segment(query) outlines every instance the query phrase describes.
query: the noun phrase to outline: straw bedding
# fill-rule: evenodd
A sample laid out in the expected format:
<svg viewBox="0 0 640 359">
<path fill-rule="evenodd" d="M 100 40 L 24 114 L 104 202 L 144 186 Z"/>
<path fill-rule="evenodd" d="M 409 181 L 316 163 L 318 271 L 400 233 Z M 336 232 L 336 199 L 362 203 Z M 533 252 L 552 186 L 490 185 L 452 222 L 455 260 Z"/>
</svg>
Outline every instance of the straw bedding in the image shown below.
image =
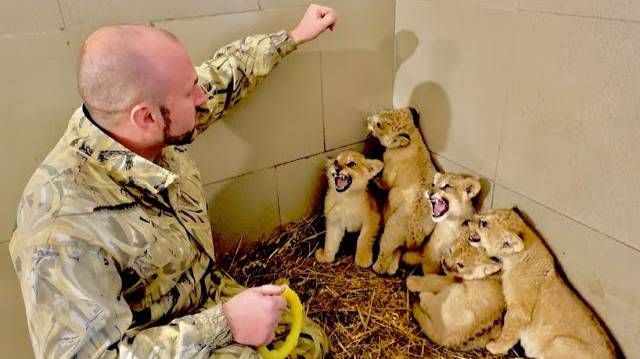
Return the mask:
<svg viewBox="0 0 640 359">
<path fill-rule="evenodd" d="M 483 350 L 468 352 L 459 352 L 439 346 L 428 340 L 420 331 L 411 314 L 411 302 L 418 300 L 405 289 L 404 280 L 410 273 L 411 268 L 402 268 L 392 277 L 378 275 L 370 269 L 363 269 L 356 266 L 353 261 L 355 238 L 346 237 L 335 263 L 329 264 L 317 263 L 314 258 L 314 250 L 324 242 L 323 217 L 316 216 L 307 220 L 284 227 L 272 235 L 270 239 L 249 253 L 242 255 L 235 254 L 226 256 L 223 262 L 223 268 L 240 283 L 246 286 L 253 286 L 276 282 L 287 284 L 298 293 L 308 316 L 322 326 L 330 339 L 330 358 L 454 358 L 513 358 L 520 357 L 513 351 L 507 356 L 497 356 Z"/>
</svg>

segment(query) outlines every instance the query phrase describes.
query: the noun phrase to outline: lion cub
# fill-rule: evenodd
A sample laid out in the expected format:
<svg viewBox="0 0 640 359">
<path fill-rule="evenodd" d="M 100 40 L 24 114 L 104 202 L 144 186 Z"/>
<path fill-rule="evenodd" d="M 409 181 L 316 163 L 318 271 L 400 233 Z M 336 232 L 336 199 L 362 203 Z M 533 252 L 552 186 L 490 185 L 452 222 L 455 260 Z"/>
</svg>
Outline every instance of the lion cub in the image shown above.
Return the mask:
<svg viewBox="0 0 640 359">
<path fill-rule="evenodd" d="M 501 268 L 500 263 L 488 257 L 483 250 L 471 246 L 467 240 L 471 232 L 468 227 L 461 225 L 453 242 L 443 254 L 442 266 L 447 275 L 443 276 L 430 274 L 423 277 L 411 276 L 407 278 L 407 288 L 413 292 L 420 292 L 420 303 L 413 306 L 414 316 L 425 334 L 437 344 L 460 350 L 471 350 L 485 347 L 490 340 L 494 339 L 500 334 L 502 317 L 505 307 L 499 275 L 495 275 Z"/>
<path fill-rule="evenodd" d="M 473 200 L 481 190 L 481 185 L 478 177 L 460 174 L 448 174 L 436 173 L 433 182 L 433 189 L 425 194 L 431 205 L 431 218 L 436 224 L 435 228 L 421 252 L 407 252 L 403 257 L 403 261 L 408 264 L 415 265 L 422 264 L 423 274 L 436 273 L 440 271 L 441 258 L 448 248 L 458 236 L 462 223 L 475 213 Z"/>
<path fill-rule="evenodd" d="M 388 197 L 384 210 L 384 230 L 381 237 L 379 254 L 373 268 L 377 273 L 386 274 L 394 274 L 398 269 L 402 247 L 417 250 L 435 227 L 428 209 L 428 202 L 424 194 L 430 187 L 435 173 L 435 169 L 421 134 L 415 123 L 418 119 L 418 114 L 414 109 L 407 108 L 382 111 L 367 118 L 368 127 L 373 136 L 377 138 L 385 148 L 384 157 L 384 168 L 381 179 L 378 184 L 384 189 L 389 189 Z"/>
<path fill-rule="evenodd" d="M 483 248 L 488 255 L 500 258 L 503 264 L 502 275 L 503 291 L 507 305 L 507 310 L 501 335 L 485 347 L 492 353 L 505 353 L 519 341 L 525 350 L 527 357 L 537 358 L 570 359 L 600 359 L 615 358 L 615 349 L 607 334 L 594 314 L 564 282 L 557 272 L 553 257 L 540 238 L 522 219 L 514 210 L 494 210 L 474 217 L 470 224 L 473 232 L 469 238 L 470 244 Z"/>
<path fill-rule="evenodd" d="M 366 159 L 361 153 L 350 151 L 341 152 L 335 159 L 328 159 L 326 175 L 329 187 L 325 198 L 324 213 L 326 221 L 326 237 L 323 249 L 318 249 L 315 253 L 316 260 L 320 262 L 333 262 L 338 251 L 345 232 L 360 232 L 357 242 L 355 262 L 358 266 L 366 268 L 370 267 L 373 261 L 373 248 L 381 223 L 381 216 L 377 202 L 367 188 L 369 180 L 379 173 L 383 167 L 383 162 L 375 159 Z"/>
</svg>

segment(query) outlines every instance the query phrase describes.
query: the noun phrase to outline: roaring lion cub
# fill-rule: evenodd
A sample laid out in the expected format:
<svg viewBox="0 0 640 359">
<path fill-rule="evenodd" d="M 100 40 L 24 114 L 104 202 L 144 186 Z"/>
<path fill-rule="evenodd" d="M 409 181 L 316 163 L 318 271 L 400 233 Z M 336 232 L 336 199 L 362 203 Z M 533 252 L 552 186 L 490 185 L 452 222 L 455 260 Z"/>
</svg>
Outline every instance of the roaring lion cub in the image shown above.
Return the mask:
<svg viewBox="0 0 640 359">
<path fill-rule="evenodd" d="M 522 219 L 514 210 L 494 210 L 477 216 L 469 223 L 473 232 L 469 238 L 470 244 L 483 248 L 488 255 L 500 258 L 503 264 L 502 275 L 503 291 L 507 305 L 507 310 L 501 335 L 485 347 L 492 353 L 505 353 L 519 341 L 530 358 L 575 359 L 615 359 L 615 349 L 607 334 L 594 314 L 564 282 L 556 270 L 553 257 L 540 238 Z"/>
<path fill-rule="evenodd" d="M 423 274 L 436 273 L 440 271 L 441 260 L 445 252 L 458 236 L 462 223 L 474 214 L 473 198 L 477 196 L 481 189 L 481 185 L 478 177 L 461 174 L 448 174 L 436 173 L 433 182 L 433 187 L 430 192 L 425 193 L 431 204 L 431 218 L 436 224 L 435 228 L 421 252 L 406 252 L 402 260 L 408 264 L 415 265 L 422 264 Z"/>
<path fill-rule="evenodd" d="M 328 182 L 328 189 L 325 199 L 324 213 L 326 221 L 326 237 L 323 249 L 318 249 L 315 253 L 316 260 L 320 262 L 333 262 L 338 251 L 345 232 L 360 232 L 357 242 L 355 262 L 358 266 L 366 268 L 370 267 L 373 261 L 373 248 L 381 223 L 381 216 L 377 202 L 368 189 L 368 181 L 383 169 L 383 162 L 375 159 L 366 159 L 364 155 L 351 151 L 341 152 L 335 159 L 328 159 L 326 175 Z"/>
<path fill-rule="evenodd" d="M 394 274 L 398 269 L 402 247 L 417 250 L 435 227 L 428 209 L 429 205 L 424 193 L 430 188 L 435 173 L 435 169 L 421 134 L 415 123 L 418 119 L 418 114 L 414 109 L 407 108 L 382 111 L 367 118 L 368 127 L 373 136 L 377 138 L 385 148 L 384 157 L 384 168 L 379 186 L 390 191 L 384 210 L 385 227 L 381 237 L 379 254 L 373 268 L 377 273 L 386 274 Z"/>
<path fill-rule="evenodd" d="M 489 341 L 499 336 L 501 328 L 501 319 L 505 308 L 499 276 L 495 274 L 501 269 L 500 263 L 488 257 L 483 250 L 471 246 L 467 240 L 471 232 L 468 227 L 464 226 L 457 231 L 457 235 L 453 243 L 444 253 L 442 264 L 447 276 L 430 274 L 423 277 L 411 276 L 407 278 L 407 288 L 413 292 L 420 292 L 420 304 L 413 305 L 413 313 L 422 330 L 431 340 L 440 345 L 460 350 L 471 350 L 485 347 Z"/>
</svg>

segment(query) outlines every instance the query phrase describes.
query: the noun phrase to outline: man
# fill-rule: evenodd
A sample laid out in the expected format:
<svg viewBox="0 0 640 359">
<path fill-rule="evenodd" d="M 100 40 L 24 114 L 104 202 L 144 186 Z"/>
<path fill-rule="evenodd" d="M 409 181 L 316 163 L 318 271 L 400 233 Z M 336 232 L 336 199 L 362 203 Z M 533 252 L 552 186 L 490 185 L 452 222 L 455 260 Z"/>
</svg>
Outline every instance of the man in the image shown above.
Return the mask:
<svg viewBox="0 0 640 359">
<path fill-rule="evenodd" d="M 334 9 L 311 5 L 294 31 L 251 36 L 226 46 L 195 70 L 185 49 L 173 35 L 155 28 L 134 25 L 105 27 L 90 35 L 83 46 L 78 69 L 78 88 L 84 104 L 72 117 L 64 135 L 34 174 L 26 188 L 18 210 L 17 227 L 11 240 L 10 251 L 23 293 L 35 358 L 199 358 L 258 357 L 251 347 L 270 342 L 285 302 L 281 296 L 283 287 L 271 285 L 248 289 L 220 305 L 220 282 L 225 279 L 214 271 L 214 250 L 200 176 L 184 147 L 248 93 L 286 54 L 335 25 Z M 209 306 L 202 305 L 211 298 L 219 303 Z"/>
</svg>

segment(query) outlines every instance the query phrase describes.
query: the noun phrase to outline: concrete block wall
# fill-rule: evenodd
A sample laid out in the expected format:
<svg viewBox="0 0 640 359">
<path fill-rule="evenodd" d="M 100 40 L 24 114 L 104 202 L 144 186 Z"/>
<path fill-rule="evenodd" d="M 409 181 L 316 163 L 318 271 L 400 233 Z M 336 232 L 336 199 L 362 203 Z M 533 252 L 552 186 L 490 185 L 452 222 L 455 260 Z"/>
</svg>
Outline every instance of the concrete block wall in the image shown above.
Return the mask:
<svg viewBox="0 0 640 359">
<path fill-rule="evenodd" d="M 191 151 L 201 170 L 219 252 L 234 251 L 241 237 L 243 246 L 263 238 L 280 224 L 305 218 L 321 205 L 324 159 L 342 149 L 362 149 L 366 131 L 364 115 L 375 109 L 391 106 L 393 83 L 395 4 L 393 0 L 334 0 L 325 3 L 339 9 L 340 21 L 336 31 L 302 47 L 283 61 L 256 92 L 228 117 L 214 125 L 192 146 Z M 27 1 L 8 0 L 0 8 L 0 52 L 3 62 L 0 74 L 4 81 L 0 85 L 0 106 L 4 108 L 5 127 L 0 144 L 0 164 L 5 170 L 0 191 L 3 204 L 0 208 L 0 301 L 0 345 L 6 358 L 32 358 L 21 295 L 8 255 L 8 243 L 15 221 L 16 204 L 31 174 L 62 134 L 72 111 L 81 104 L 75 88 L 75 70 L 78 51 L 85 37 L 100 26 L 115 23 L 145 23 L 171 30 L 182 40 L 196 64 L 211 56 L 218 48 L 245 35 L 293 29 L 312 0 L 245 0 L 173 1 L 165 0 L 111 1 L 59 0 Z"/>
<path fill-rule="evenodd" d="M 325 158 L 343 149 L 364 149 L 364 114 L 384 107 L 414 105 L 423 113 L 421 126 L 436 162 L 447 171 L 476 173 L 484 178 L 482 208 L 518 206 L 530 217 L 553 250 L 572 283 L 604 319 L 630 359 L 640 357 L 640 287 L 631 275 L 640 259 L 640 243 L 633 233 L 640 219 L 639 200 L 640 167 L 633 155 L 638 152 L 640 65 L 640 6 L 632 0 L 335 0 L 324 2 L 338 8 L 340 19 L 336 31 L 304 46 L 283 61 L 257 92 L 227 118 L 215 125 L 190 149 L 202 172 L 219 251 L 233 251 L 242 237 L 243 245 L 260 239 L 280 224 L 304 218 L 322 203 L 322 164 Z M 0 343 L 7 358 L 31 358 L 23 305 L 7 249 L 19 196 L 31 173 L 60 136 L 72 111 L 79 105 L 74 76 L 76 57 L 83 39 L 100 25 L 124 22 L 145 23 L 168 29 L 181 38 L 197 64 L 219 47 L 246 34 L 293 28 L 311 0 L 107 1 L 56 0 L 11 1 L 0 7 L 0 53 L 3 59 L 0 103 L 5 109 L 5 129 L 0 142 L 0 164 L 6 169 L 1 187 L 0 238 Z"/>
<path fill-rule="evenodd" d="M 423 112 L 421 127 L 436 158 L 446 170 L 475 172 L 487 180 L 491 189 L 482 206 L 500 208 L 516 205 L 528 216 L 551 247 L 572 284 L 594 308 L 612 331 L 628 358 L 640 358 L 640 287 L 634 273 L 640 260 L 640 241 L 637 235 L 640 221 L 640 164 L 638 160 L 640 128 L 640 6 L 639 2 L 620 0 L 396 0 L 396 74 L 394 84 L 394 106 L 415 105 Z"/>
</svg>

